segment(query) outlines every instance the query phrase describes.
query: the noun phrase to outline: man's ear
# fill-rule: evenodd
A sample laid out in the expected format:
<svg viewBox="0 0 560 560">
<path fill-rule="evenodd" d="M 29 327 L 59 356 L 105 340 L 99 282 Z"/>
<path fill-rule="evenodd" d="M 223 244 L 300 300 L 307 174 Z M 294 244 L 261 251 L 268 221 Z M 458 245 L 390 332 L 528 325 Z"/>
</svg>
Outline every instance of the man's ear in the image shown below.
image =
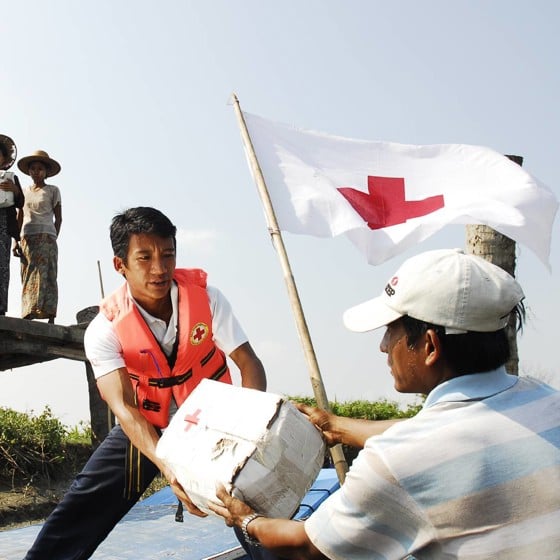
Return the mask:
<svg viewBox="0 0 560 560">
<path fill-rule="evenodd" d="M 437 361 L 441 358 L 442 354 L 442 347 L 440 339 L 436 332 L 432 329 L 428 329 L 425 333 L 424 347 L 425 349 L 425 363 L 427 366 L 431 366 L 435 365 Z"/>
<path fill-rule="evenodd" d="M 125 269 L 123 259 L 117 256 L 113 256 L 113 265 L 115 270 L 120 274 L 125 275 Z"/>
</svg>

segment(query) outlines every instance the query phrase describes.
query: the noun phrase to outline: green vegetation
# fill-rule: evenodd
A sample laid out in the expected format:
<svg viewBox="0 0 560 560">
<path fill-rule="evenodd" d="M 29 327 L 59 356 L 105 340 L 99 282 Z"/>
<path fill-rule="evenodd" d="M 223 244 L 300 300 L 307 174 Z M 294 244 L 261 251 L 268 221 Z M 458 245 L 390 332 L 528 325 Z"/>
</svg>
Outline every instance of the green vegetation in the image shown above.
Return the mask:
<svg viewBox="0 0 560 560">
<path fill-rule="evenodd" d="M 415 416 L 421 408 L 422 404 L 410 405 L 403 411 L 396 402 L 385 400 L 372 402 L 368 401 L 358 400 L 359 401 L 335 402 L 330 402 L 329 404 L 333 413 L 340 416 L 371 420 L 383 420 L 399 418 L 409 418 Z M 292 401 L 306 404 L 317 407 L 315 398 L 305 397 L 289 397 Z"/>
<path fill-rule="evenodd" d="M 38 415 L 17 412 L 8 408 L 0 407 L 0 483 L 30 482 L 37 478 L 49 479 L 71 476 L 80 469 L 91 452 L 91 430 L 88 424 L 82 422 L 77 426 L 69 428 L 61 423 L 53 414 L 50 408 L 46 407 L 42 413 Z M 375 420 L 412 417 L 420 410 L 421 404 L 409 406 L 404 411 L 394 402 L 383 400 L 375 402 L 362 401 L 338 402 L 330 403 L 333 413 L 343 416 Z M 289 397 L 292 401 L 305 403 L 315 406 L 315 399 L 307 397 Z M 164 479 L 155 479 L 154 487 L 148 494 L 167 484 Z M 357 454 L 357 450 L 345 448 L 346 458 L 352 458 Z"/>
<path fill-rule="evenodd" d="M 84 454 L 91 451 L 91 435 L 88 426 L 82 425 L 70 430 L 54 417 L 50 408 L 46 406 L 42 413 L 38 415 L 17 412 L 8 408 L 0 407 L 0 480 L 4 482 L 13 481 L 31 480 L 36 477 L 54 478 L 65 473 L 83 458 Z"/>
</svg>

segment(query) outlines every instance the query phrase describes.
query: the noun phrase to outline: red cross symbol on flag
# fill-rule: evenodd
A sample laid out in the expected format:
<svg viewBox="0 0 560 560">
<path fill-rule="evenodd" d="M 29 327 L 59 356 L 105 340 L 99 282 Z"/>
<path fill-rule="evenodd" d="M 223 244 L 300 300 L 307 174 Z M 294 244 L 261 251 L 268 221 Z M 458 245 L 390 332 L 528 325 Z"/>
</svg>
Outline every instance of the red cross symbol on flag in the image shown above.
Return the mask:
<svg viewBox="0 0 560 560">
<path fill-rule="evenodd" d="M 404 178 L 382 177 L 368 176 L 368 194 L 350 187 L 341 187 L 337 189 L 348 201 L 359 215 L 366 221 L 369 228 L 373 230 L 404 223 L 409 219 L 424 216 L 444 207 L 444 196 L 440 194 L 420 200 L 410 201 L 405 199 L 405 189 Z"/>
<path fill-rule="evenodd" d="M 185 429 L 183 430 L 188 431 L 194 425 L 198 425 L 199 421 L 199 416 L 201 412 L 201 409 L 197 409 L 193 414 L 187 414 L 184 418 L 185 423 L 186 421 Z"/>
</svg>

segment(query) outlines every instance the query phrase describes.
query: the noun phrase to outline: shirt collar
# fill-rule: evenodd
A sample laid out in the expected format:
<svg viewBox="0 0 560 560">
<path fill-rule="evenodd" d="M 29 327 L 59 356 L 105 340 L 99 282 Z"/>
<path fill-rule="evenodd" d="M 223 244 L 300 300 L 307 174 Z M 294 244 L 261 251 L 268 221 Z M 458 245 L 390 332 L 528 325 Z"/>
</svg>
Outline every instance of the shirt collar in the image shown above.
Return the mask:
<svg viewBox="0 0 560 560">
<path fill-rule="evenodd" d="M 176 330 L 177 320 L 178 292 L 178 288 L 176 282 L 173 280 L 171 284 L 170 293 L 172 308 L 172 315 L 168 326 L 173 326 Z M 127 283 L 127 288 L 128 294 L 138 308 L 138 310 L 149 326 L 160 323 L 166 324 L 161 319 L 157 318 L 150 314 L 143 308 L 138 303 L 131 295 L 130 288 Z"/>
<path fill-rule="evenodd" d="M 424 404 L 424 409 L 442 402 L 455 402 L 475 400 L 480 400 L 494 395 L 512 387 L 517 382 L 518 377 L 507 373 L 503 365 L 499 368 L 488 372 L 465 375 L 448 380 L 434 388 L 428 395 Z"/>
</svg>

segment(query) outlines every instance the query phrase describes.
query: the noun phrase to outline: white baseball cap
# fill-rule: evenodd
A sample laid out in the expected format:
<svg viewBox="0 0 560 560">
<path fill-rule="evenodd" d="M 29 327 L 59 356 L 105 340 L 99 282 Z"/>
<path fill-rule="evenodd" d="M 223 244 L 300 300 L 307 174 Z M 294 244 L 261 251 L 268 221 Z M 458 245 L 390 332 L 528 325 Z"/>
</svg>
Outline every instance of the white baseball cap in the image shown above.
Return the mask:
<svg viewBox="0 0 560 560">
<path fill-rule="evenodd" d="M 524 297 L 521 287 L 512 276 L 499 267 L 480 257 L 465 253 L 460 249 L 426 251 L 405 261 L 388 282 L 381 296 L 348 309 L 343 316 L 344 325 L 350 330 L 358 332 L 370 331 L 388 324 L 405 315 L 436 325 L 446 327 L 447 334 L 457 334 L 469 331 L 488 332 L 500 330 L 507 325 L 510 313 Z"/>
</svg>

